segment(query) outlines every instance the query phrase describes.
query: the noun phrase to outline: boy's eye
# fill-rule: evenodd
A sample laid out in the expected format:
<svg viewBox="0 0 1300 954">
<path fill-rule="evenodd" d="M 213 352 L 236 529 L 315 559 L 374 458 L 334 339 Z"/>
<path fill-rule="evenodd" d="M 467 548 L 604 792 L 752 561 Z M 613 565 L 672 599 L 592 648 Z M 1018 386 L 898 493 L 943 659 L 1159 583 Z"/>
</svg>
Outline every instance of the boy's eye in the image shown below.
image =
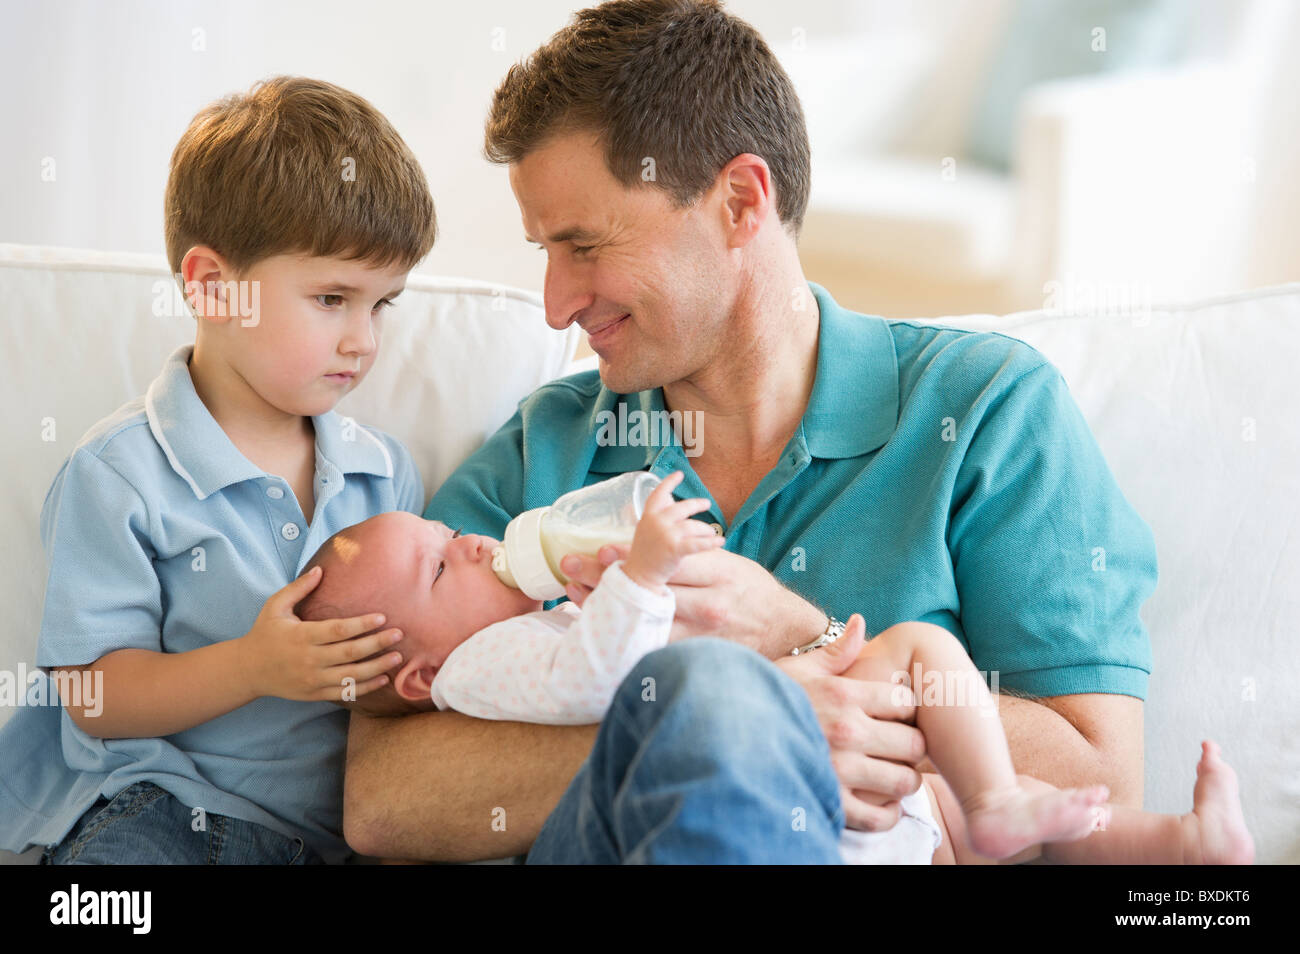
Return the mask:
<svg viewBox="0 0 1300 954">
<path fill-rule="evenodd" d="M 380 311 L 394 305 L 394 301 L 390 299 L 381 299 L 374 307 L 373 311 Z"/>
<path fill-rule="evenodd" d="M 317 301 L 324 307 L 332 307 L 337 304 L 341 304 L 343 300 L 343 296 L 338 294 L 315 295 Z"/>
</svg>

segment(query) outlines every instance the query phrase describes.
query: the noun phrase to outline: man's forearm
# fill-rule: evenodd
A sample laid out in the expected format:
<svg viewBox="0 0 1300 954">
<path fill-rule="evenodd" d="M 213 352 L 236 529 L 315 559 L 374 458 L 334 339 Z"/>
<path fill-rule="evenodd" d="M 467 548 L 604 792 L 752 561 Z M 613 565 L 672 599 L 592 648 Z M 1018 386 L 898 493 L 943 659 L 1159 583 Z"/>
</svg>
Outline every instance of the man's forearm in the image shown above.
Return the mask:
<svg viewBox="0 0 1300 954">
<path fill-rule="evenodd" d="M 436 861 L 466 861 L 511 856 L 527 851 L 592 748 L 599 726 L 555 726 L 480 720 L 450 711 L 421 713 L 399 718 L 375 718 L 356 713 L 351 716 L 344 798 L 344 835 L 353 849 L 365 855 Z"/>
<path fill-rule="evenodd" d="M 793 649 L 815 640 L 823 631 L 827 623 L 828 615 L 792 590 L 782 586 L 786 597 L 783 605 L 772 616 L 770 625 L 756 649 L 767 658 L 773 660 L 788 656 Z"/>
<path fill-rule="evenodd" d="M 1107 733 L 1093 731 L 1093 724 L 1079 715 L 1077 708 L 1068 708 L 1076 700 L 1096 700 L 1096 696 L 1073 696 L 1049 698 L 1041 702 L 999 693 L 997 697 L 999 712 L 1016 770 L 1061 788 L 1086 786 L 1100 782 L 1110 786 L 1112 802 L 1138 808 L 1142 807 L 1143 787 L 1143 747 L 1140 700 L 1124 696 L 1109 697 L 1101 701 L 1123 708 L 1113 711 Z M 1069 713 L 1069 719 L 1054 707 L 1058 706 Z M 1084 734 L 1083 727 L 1092 732 L 1093 740 Z"/>
</svg>

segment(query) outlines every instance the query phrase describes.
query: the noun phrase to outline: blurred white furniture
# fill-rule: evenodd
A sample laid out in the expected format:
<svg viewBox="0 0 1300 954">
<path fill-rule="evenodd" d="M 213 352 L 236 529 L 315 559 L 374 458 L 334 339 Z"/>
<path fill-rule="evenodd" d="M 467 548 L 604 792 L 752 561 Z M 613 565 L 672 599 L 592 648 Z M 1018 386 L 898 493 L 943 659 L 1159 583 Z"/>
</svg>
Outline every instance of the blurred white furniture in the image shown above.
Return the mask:
<svg viewBox="0 0 1300 954">
<path fill-rule="evenodd" d="M 1189 808 L 1200 738 L 1215 738 L 1240 774 L 1247 817 L 1263 862 L 1300 862 L 1300 675 L 1296 620 L 1300 618 L 1300 540 L 1295 493 L 1300 484 L 1300 411 L 1290 377 L 1300 360 L 1300 284 L 1124 318 L 1046 312 L 946 319 L 955 326 L 1010 334 L 1040 349 L 1064 374 L 1124 492 L 1153 529 L 1158 548 L 1159 584 L 1142 612 L 1153 640 L 1154 667 L 1146 709 L 1146 807 L 1180 814 Z M 165 265 L 159 259 L 0 245 L 0 310 L 8 333 L 0 389 L 7 412 L 0 421 L 7 466 L 0 576 L 9 622 L 0 633 L 0 671 L 32 665 L 41 609 L 45 565 L 37 526 L 41 504 L 58 466 L 88 426 L 145 389 L 175 345 L 193 340 L 193 319 L 174 313 L 159 317 L 172 293 Z M 518 398 L 567 369 L 576 341 L 547 327 L 536 296 L 510 289 L 444 279 L 413 278 L 387 321 L 380 357 L 365 384 L 343 409 L 398 436 L 412 448 L 430 494 L 455 465 L 512 413 Z"/>
<path fill-rule="evenodd" d="M 1269 196 L 1257 186 L 1256 169 L 1276 157 L 1260 139 L 1290 111 L 1293 94 L 1276 78 L 1283 53 L 1300 40 L 1300 12 L 1282 0 L 1189 0 L 1158 11 L 1178 14 L 1187 56 L 1175 65 L 1130 72 L 1106 72 L 1037 84 L 1019 102 L 1010 175 L 969 162 L 966 152 L 988 78 L 1001 57 L 1034 56 L 1037 44 L 1028 35 L 1007 45 L 1004 33 L 1017 14 L 1014 0 L 954 0 L 942 5 L 948 20 L 940 24 L 932 2 L 919 5 L 937 22 L 917 20 L 837 37 L 811 37 L 781 47 L 781 56 L 802 96 L 814 149 L 811 199 L 800 246 L 809 277 L 837 290 L 840 303 L 889 315 L 944 314 L 976 307 L 1005 310 L 1043 307 L 1046 282 L 1115 288 L 1148 301 L 1188 300 L 1259 284 L 1251 270 L 1252 217 Z M 1062 0 L 1061 28 L 1086 52 L 1091 30 Z M 1124 37 L 1113 22 L 1109 50 L 1096 57 L 1123 56 Z"/>
</svg>

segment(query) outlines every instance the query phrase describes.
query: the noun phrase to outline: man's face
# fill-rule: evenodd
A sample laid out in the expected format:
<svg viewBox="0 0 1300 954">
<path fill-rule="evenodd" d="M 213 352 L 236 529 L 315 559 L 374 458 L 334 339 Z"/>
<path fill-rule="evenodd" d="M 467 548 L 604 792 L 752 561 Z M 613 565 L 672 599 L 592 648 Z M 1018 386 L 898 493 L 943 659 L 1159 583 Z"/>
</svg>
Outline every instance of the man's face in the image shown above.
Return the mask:
<svg viewBox="0 0 1300 954">
<path fill-rule="evenodd" d="M 352 528 L 347 542 L 336 546 L 337 565 L 325 572 L 344 571 L 350 592 L 365 594 L 366 612 L 382 612 L 386 618 L 385 627 L 402 629 L 403 641 L 397 646 L 407 661 L 390 675 L 399 693 L 407 698 L 418 698 L 423 694 L 402 684 L 402 675 L 424 668 L 429 676 L 462 641 L 490 624 L 541 608 L 541 603 L 502 583 L 491 569 L 491 552 L 500 541 L 476 534 L 454 536 L 446 525 L 399 510 L 375 516 Z"/>
<path fill-rule="evenodd" d="M 344 395 L 359 385 L 376 360 L 384 310 L 404 287 L 407 271 L 396 267 L 381 268 L 338 258 L 283 254 L 260 261 L 239 276 L 241 297 L 245 305 L 257 304 L 255 314 L 239 313 L 227 302 L 228 320 L 219 327 L 225 359 L 261 400 L 284 413 L 311 417 L 331 410 Z"/>
<path fill-rule="evenodd" d="M 630 393 L 675 382 L 708 365 L 724 342 L 734 260 L 726 247 L 721 218 L 708 201 L 677 210 L 666 192 L 653 186 L 626 188 L 610 174 L 595 136 L 578 132 L 556 136 L 511 167 L 510 180 L 520 208 L 526 237 L 547 253 L 544 295 L 547 323 L 559 330 L 576 321 L 590 336 L 590 345 L 599 357 L 602 382 L 615 393 Z"/>
</svg>

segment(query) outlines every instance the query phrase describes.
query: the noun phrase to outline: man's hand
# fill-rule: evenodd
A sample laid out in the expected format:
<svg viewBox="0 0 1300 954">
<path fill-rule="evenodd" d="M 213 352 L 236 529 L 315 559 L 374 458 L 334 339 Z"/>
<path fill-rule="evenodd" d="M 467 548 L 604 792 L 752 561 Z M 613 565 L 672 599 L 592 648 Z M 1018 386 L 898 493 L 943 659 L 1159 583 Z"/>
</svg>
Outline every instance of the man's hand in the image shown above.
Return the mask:
<svg viewBox="0 0 1300 954">
<path fill-rule="evenodd" d="M 783 587 L 757 563 L 720 549 L 687 557 L 669 584 L 677 599 L 677 615 L 671 640 L 712 633 L 751 646 L 772 660 L 806 691 L 830 746 L 848 827 L 876 831 L 891 828 L 900 818 L 899 799 L 917 790 L 922 781 L 915 766 L 925 758 L 924 736 L 915 726 L 915 703 L 910 689 L 890 683 L 861 681 L 840 675 L 853 663 L 865 642 L 865 626 L 860 616 L 853 616 L 843 638 L 827 647 L 799 657 L 788 656 L 790 648 L 812 640 L 826 625 L 826 616 Z M 570 599 L 580 606 L 609 564 L 626 557 L 627 547 L 604 546 L 597 558 L 566 556 L 563 568 L 573 581 L 565 590 Z M 784 627 L 772 625 L 782 607 L 801 623 Z"/>
<path fill-rule="evenodd" d="M 899 799 L 917 790 L 922 781 L 915 767 L 925 756 L 924 735 L 915 727 L 915 700 L 909 688 L 892 683 L 863 681 L 839 675 L 853 664 L 865 644 L 865 626 L 861 615 L 851 616 L 843 637 L 828 646 L 796 657 L 787 655 L 775 664 L 805 689 L 831 749 L 831 761 L 838 778 L 847 827 L 876 832 L 891 828 L 900 818 Z"/>
<path fill-rule="evenodd" d="M 744 645 L 771 659 L 781 658 L 796 646 L 811 640 L 826 626 L 826 615 L 783 586 L 765 568 L 745 557 L 720 549 L 685 556 L 668 585 L 676 600 L 676 613 L 669 641 L 701 636 L 716 636 Z M 610 545 L 602 548 L 596 559 L 575 554 L 565 557 L 561 567 L 572 582 L 565 589 L 570 600 L 581 606 L 608 565 L 627 556 L 628 547 Z"/>
</svg>

